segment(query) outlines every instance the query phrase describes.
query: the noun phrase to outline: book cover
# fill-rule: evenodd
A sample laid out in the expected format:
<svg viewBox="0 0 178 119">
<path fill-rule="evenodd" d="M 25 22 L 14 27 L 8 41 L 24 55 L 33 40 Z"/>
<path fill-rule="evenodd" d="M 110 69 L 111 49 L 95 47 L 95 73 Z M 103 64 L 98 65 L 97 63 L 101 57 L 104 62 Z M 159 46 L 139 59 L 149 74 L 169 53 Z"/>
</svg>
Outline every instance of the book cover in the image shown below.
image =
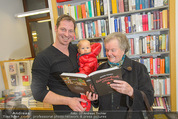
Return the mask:
<svg viewBox="0 0 178 119">
<path fill-rule="evenodd" d="M 17 74 L 17 64 L 15 63 L 9 63 L 9 74 Z"/>
<path fill-rule="evenodd" d="M 27 71 L 27 63 L 25 62 L 19 62 L 19 65 L 20 73 L 26 73 Z"/>
<path fill-rule="evenodd" d="M 30 84 L 29 76 L 27 75 L 23 75 L 22 78 L 22 82 L 23 86 L 29 86 Z"/>
<path fill-rule="evenodd" d="M 18 84 L 18 79 L 16 74 L 12 74 L 14 75 L 10 75 L 10 78 L 11 86 L 17 86 Z"/>
<path fill-rule="evenodd" d="M 68 87 L 72 92 L 80 94 L 81 93 L 86 93 L 88 91 L 95 93 L 96 93 L 100 96 L 108 94 L 114 92 L 114 91 L 110 86 L 110 85 L 113 81 L 114 80 L 122 80 L 122 76 L 121 69 L 120 69 L 117 67 L 113 67 L 111 68 L 100 70 L 93 72 L 87 76 L 88 75 L 76 73 L 62 73 L 60 76 Z"/>
</svg>

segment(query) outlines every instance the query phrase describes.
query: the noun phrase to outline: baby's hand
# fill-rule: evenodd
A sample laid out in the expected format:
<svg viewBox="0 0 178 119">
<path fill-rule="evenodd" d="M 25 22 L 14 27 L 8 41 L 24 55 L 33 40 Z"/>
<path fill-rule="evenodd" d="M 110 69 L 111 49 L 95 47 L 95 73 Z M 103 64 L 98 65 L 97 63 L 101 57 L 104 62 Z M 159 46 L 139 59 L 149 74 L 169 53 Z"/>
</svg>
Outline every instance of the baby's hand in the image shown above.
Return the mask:
<svg viewBox="0 0 178 119">
<path fill-rule="evenodd" d="M 99 100 L 98 99 L 98 94 L 97 94 L 90 92 L 87 91 L 86 94 L 87 98 L 91 101 Z"/>
</svg>

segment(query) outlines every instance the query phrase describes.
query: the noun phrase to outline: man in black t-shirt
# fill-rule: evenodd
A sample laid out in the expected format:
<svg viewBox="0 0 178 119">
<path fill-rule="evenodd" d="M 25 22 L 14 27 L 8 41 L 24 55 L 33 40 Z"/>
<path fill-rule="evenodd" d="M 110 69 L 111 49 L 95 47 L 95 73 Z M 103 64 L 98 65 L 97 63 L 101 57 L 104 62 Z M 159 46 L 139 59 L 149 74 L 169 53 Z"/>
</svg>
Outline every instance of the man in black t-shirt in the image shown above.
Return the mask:
<svg viewBox="0 0 178 119">
<path fill-rule="evenodd" d="M 77 55 L 77 48 L 70 44 L 74 36 L 74 30 L 76 26 L 75 21 L 71 16 L 65 15 L 61 15 L 58 19 L 55 27 L 56 37 L 54 44 L 53 44 L 40 53 L 35 57 L 34 62 L 32 68 L 32 82 L 31 87 L 32 93 L 35 99 L 42 102 L 48 103 L 53 105 L 54 110 L 63 111 L 79 111 L 83 112 L 87 108 L 83 108 L 80 102 L 87 102 L 79 97 L 81 96 L 79 95 L 71 92 L 67 87 L 60 77 L 56 78 L 54 76 L 55 73 L 70 72 L 78 72 Z M 49 89 L 46 88 L 48 87 Z"/>
</svg>

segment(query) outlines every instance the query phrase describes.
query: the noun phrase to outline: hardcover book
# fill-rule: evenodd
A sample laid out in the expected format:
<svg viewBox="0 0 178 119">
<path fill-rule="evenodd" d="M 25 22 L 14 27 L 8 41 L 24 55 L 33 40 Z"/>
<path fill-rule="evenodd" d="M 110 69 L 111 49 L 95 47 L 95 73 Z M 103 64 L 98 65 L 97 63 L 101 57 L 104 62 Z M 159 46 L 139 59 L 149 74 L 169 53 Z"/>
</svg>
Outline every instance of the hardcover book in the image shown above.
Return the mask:
<svg viewBox="0 0 178 119">
<path fill-rule="evenodd" d="M 81 93 L 86 93 L 87 91 L 98 94 L 100 96 L 108 94 L 114 92 L 114 91 L 110 86 L 111 83 L 113 83 L 113 80 L 121 80 L 122 78 L 122 76 L 121 69 L 120 69 L 116 66 L 111 68 L 100 70 L 93 72 L 92 73 L 88 75 L 77 73 L 62 73 L 60 76 L 68 87 L 72 92 L 80 94 Z"/>
</svg>

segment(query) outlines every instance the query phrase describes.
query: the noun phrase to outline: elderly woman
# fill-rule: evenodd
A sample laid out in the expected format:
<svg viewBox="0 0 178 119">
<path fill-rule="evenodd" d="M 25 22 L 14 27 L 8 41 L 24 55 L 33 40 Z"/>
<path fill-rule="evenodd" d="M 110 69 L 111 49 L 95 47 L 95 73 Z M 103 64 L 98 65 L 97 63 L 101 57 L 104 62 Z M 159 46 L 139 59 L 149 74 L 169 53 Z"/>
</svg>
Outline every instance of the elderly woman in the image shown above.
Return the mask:
<svg viewBox="0 0 178 119">
<path fill-rule="evenodd" d="M 106 55 L 108 59 L 109 60 L 105 63 L 101 64 L 98 68 L 98 70 L 103 69 L 109 68 L 115 66 L 117 66 L 121 68 L 122 72 L 122 79 L 124 80 L 116 80 L 112 81 L 115 82 L 109 85 L 115 90 L 115 92 L 110 94 L 99 97 L 95 94 L 91 97 L 91 93 L 87 92 L 87 95 L 90 100 L 94 101 L 94 106 L 97 107 L 99 106 L 99 110 L 103 111 L 120 110 L 125 111 L 129 110 L 129 106 L 133 111 L 144 110 L 146 109 L 144 101 L 142 95 L 140 91 L 143 91 L 146 95 L 151 106 L 153 104 L 154 98 L 154 91 L 151 82 L 150 77 L 147 71 L 147 68 L 142 64 L 133 60 L 129 59 L 126 55 L 126 54 L 130 47 L 129 44 L 127 37 L 123 34 L 118 32 L 108 35 L 105 39 L 104 42 L 106 51 Z"/>
</svg>

